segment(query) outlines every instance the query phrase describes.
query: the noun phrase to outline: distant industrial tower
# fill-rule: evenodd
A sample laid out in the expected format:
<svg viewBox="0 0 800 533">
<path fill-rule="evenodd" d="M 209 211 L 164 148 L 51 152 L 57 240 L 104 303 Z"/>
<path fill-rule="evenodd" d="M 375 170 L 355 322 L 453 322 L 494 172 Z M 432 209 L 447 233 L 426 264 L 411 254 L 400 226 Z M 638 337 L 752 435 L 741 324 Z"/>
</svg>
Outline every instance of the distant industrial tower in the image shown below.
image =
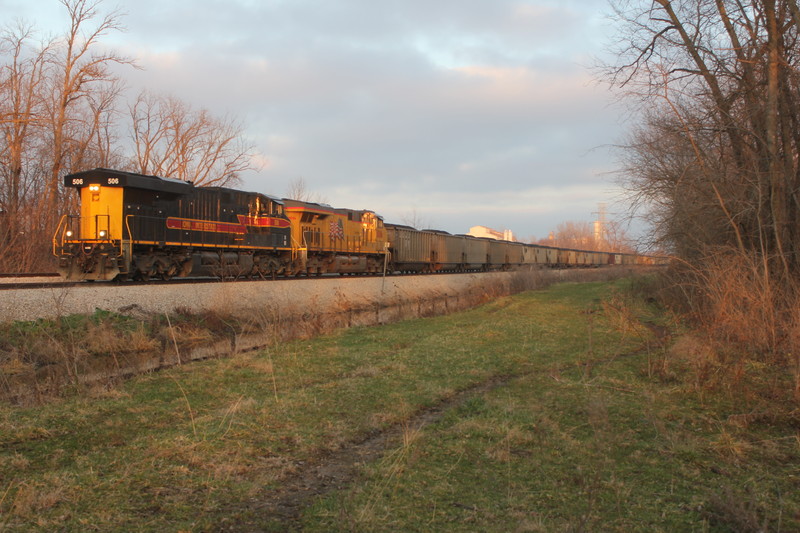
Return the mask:
<svg viewBox="0 0 800 533">
<path fill-rule="evenodd" d="M 597 220 L 594 221 L 594 240 L 599 249 L 603 249 L 607 243 L 608 237 L 606 226 L 606 221 L 607 209 L 605 203 L 599 203 L 597 212 L 592 214 L 597 214 Z"/>
</svg>

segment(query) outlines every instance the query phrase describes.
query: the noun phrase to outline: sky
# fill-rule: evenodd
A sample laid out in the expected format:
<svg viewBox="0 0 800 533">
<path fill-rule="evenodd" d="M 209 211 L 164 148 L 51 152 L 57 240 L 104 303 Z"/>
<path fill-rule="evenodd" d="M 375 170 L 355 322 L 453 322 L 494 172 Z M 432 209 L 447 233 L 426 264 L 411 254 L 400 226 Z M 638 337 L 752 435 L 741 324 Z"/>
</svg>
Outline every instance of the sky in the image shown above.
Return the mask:
<svg viewBox="0 0 800 533">
<path fill-rule="evenodd" d="M 625 211 L 614 178 L 618 156 L 610 147 L 625 138 L 626 114 L 608 87 L 598 83 L 592 69 L 614 30 L 606 0 L 120 0 L 105 0 L 99 5 L 102 14 L 119 8 L 126 31 L 105 36 L 104 45 L 135 59 L 142 69 L 121 71 L 133 96 L 142 88 L 176 97 L 198 109 L 203 107 L 218 116 L 234 116 L 244 124 L 247 140 L 256 147 L 258 170 L 244 174 L 241 188 L 281 197 L 300 178 L 314 197 L 336 207 L 373 210 L 389 221 L 465 234 L 474 224 L 512 230 L 518 238 L 544 237 L 562 221 L 593 221 L 600 203 L 608 203 L 609 217 Z M 31 22 L 44 34 L 58 34 L 67 27 L 66 11 L 57 0 L 0 0 L 6 22 L 18 18 Z"/>
</svg>

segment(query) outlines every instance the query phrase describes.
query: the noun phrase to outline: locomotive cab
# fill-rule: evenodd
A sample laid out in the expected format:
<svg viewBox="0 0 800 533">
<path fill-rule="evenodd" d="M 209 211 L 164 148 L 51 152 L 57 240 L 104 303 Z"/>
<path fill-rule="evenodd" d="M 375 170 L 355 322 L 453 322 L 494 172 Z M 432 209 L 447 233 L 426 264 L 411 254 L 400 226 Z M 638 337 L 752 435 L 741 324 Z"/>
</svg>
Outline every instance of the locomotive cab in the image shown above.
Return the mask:
<svg viewBox="0 0 800 533">
<path fill-rule="evenodd" d="M 186 193 L 193 188 L 192 184 L 179 180 L 162 178 L 99 168 L 68 175 L 64 179 L 65 187 L 78 189 L 80 204 L 80 215 L 63 215 L 53 239 L 54 253 L 59 259 L 59 273 L 67 279 L 110 280 L 129 271 L 132 257 L 130 204 L 133 200 L 138 205 L 157 202 L 162 198 L 174 198 Z"/>
</svg>

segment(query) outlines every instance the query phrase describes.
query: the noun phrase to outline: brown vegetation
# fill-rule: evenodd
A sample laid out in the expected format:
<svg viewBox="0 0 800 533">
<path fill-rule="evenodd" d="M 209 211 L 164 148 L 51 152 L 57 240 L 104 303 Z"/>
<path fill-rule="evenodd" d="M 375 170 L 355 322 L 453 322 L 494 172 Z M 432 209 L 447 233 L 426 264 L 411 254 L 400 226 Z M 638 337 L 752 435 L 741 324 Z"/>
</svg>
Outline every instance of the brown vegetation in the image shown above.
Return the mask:
<svg viewBox="0 0 800 533">
<path fill-rule="evenodd" d="M 635 206 L 646 211 L 655 229 L 653 238 L 679 259 L 669 278 L 673 296 L 681 296 L 675 307 L 689 312 L 716 350 L 735 351 L 742 357 L 775 365 L 797 364 L 791 360 L 797 351 L 797 312 L 800 302 L 797 279 L 800 272 L 800 166 L 797 155 L 800 150 L 800 87 L 798 43 L 800 36 L 800 12 L 795 1 L 736 2 L 724 0 L 694 0 L 679 3 L 659 0 L 643 2 L 615 2 L 622 25 L 619 54 L 620 62 L 606 69 L 611 81 L 642 102 L 644 122 L 634 133 L 626 151 L 626 183 Z M 738 359 L 726 359 L 735 367 Z"/>
<path fill-rule="evenodd" d="M 566 221 L 558 224 L 555 230 L 551 232 L 548 238 L 537 240 L 535 244 L 565 248 L 592 251 L 605 251 L 623 253 L 637 253 L 635 248 L 623 225 L 620 221 L 609 221 L 604 220 L 591 223 L 583 221 Z"/>
<path fill-rule="evenodd" d="M 677 363 L 683 360 L 693 369 L 692 374 L 699 385 L 708 384 L 737 388 L 747 377 L 748 372 L 758 376 L 763 374 L 763 368 L 770 367 L 793 376 L 792 390 L 770 390 L 769 394 L 777 398 L 800 400 L 800 303 L 798 286 L 784 287 L 773 280 L 765 263 L 754 261 L 752 257 L 730 250 L 706 258 L 701 268 L 683 262 L 674 266 L 668 274 L 661 277 L 655 293 L 660 300 L 672 309 L 691 319 L 694 330 L 689 336 L 676 344 L 670 352 Z M 786 294 L 794 295 L 793 301 Z"/>
</svg>

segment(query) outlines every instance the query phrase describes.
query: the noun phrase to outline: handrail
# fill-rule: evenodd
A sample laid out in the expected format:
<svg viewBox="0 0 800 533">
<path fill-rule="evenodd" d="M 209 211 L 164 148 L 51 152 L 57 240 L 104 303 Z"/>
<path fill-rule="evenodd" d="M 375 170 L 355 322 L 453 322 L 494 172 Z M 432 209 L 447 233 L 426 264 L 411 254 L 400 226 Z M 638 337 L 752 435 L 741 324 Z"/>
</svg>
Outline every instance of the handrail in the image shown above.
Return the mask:
<svg viewBox="0 0 800 533">
<path fill-rule="evenodd" d="M 95 214 L 94 217 L 94 225 L 95 237 L 97 240 L 101 240 L 111 242 L 110 221 L 110 215 L 106 214 Z M 101 229 L 101 220 L 104 220 L 105 224 L 105 229 Z M 106 234 L 105 236 L 101 236 L 101 234 L 104 230 Z"/>
<path fill-rule="evenodd" d="M 54 234 L 52 239 L 53 245 L 53 249 L 52 251 L 54 256 L 57 256 L 56 249 L 59 245 L 57 241 L 57 238 L 65 219 L 70 215 L 64 214 L 61 218 Z M 60 241 L 60 247 L 63 247 L 63 232 Z"/>
<path fill-rule="evenodd" d="M 127 229 L 128 233 L 128 237 L 127 241 L 129 248 L 128 253 L 129 257 L 132 257 L 132 245 L 133 237 L 132 232 L 130 226 L 129 219 L 135 215 L 130 214 L 125 215 L 125 225 Z M 122 238 L 120 244 L 120 255 L 123 256 L 124 252 L 123 247 L 126 239 Z"/>
<path fill-rule="evenodd" d="M 291 252 L 292 260 L 296 260 L 302 250 L 307 252 L 308 248 L 303 246 L 293 237 L 291 237 L 292 248 Z"/>
</svg>

